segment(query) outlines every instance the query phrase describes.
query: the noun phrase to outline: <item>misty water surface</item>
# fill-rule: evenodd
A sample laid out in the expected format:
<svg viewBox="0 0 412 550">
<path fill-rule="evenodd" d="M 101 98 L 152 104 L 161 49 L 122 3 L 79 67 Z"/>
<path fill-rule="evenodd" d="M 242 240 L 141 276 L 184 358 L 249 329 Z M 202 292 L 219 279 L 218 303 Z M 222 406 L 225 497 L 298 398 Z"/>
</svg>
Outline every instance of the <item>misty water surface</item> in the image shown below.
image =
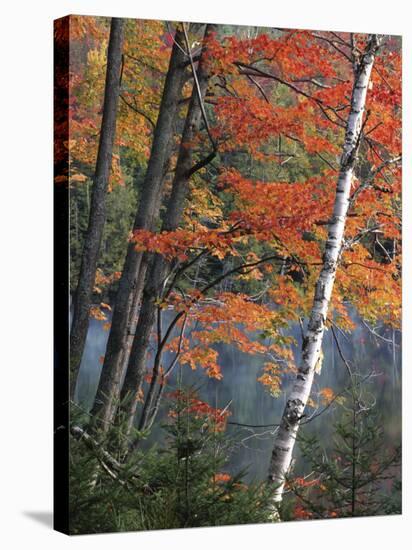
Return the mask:
<svg viewBox="0 0 412 550">
<path fill-rule="evenodd" d="M 197 388 L 200 397 L 213 406 L 223 408 L 229 405 L 230 421 L 257 426 L 276 424 L 279 420 L 285 403 L 287 391 L 278 398 L 273 398 L 257 380 L 267 359 L 242 353 L 230 345 L 218 345 L 218 349 L 222 368 L 223 379 L 219 381 L 207 378 L 201 368 L 193 372 L 189 367 L 182 368 L 183 385 Z M 337 334 L 345 357 L 354 364 L 361 374 L 375 373 L 367 384 L 368 391 L 376 397 L 376 409 L 381 416 L 386 440 L 389 446 L 399 444 L 401 436 L 401 367 L 400 334 L 388 329 L 382 333 L 387 342 L 372 335 L 362 322 L 353 316 L 356 321 L 356 330 L 349 335 Z M 273 442 L 273 427 L 251 428 L 228 425 L 228 433 L 235 438 L 237 444 L 228 469 L 232 471 L 247 469 L 247 479 L 263 480 L 266 476 Z M 99 358 L 104 355 L 108 332 L 102 329 L 104 323 L 91 319 L 76 392 L 76 400 L 86 409 L 90 408 L 95 394 L 101 369 Z M 348 373 L 334 342 L 331 331 L 326 331 L 323 345 L 324 359 L 321 374 L 315 377 L 315 393 L 324 387 L 331 387 L 337 394 L 350 384 Z M 327 443 L 333 434 L 334 405 L 324 413 L 306 425 L 304 429 L 317 433 Z M 164 432 L 161 425 L 167 414 L 163 407 L 151 435 L 144 445 L 161 444 L 164 440 Z M 296 338 L 295 359 L 299 358 L 301 339 L 300 327 L 294 325 L 288 332 Z M 176 387 L 177 367 L 170 381 L 170 388 Z M 282 385 L 286 390 L 291 379 L 286 377 Z M 299 455 L 295 467 L 299 470 Z"/>
</svg>

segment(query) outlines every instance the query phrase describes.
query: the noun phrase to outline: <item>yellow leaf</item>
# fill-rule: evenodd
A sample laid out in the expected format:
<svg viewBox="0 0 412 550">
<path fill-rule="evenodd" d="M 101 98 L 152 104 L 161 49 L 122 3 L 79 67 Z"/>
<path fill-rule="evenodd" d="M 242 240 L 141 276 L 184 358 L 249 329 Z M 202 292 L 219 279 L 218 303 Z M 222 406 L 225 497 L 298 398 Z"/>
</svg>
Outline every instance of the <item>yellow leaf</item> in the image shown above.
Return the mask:
<svg viewBox="0 0 412 550">
<path fill-rule="evenodd" d="M 84 174 L 78 173 L 79 174 L 74 174 L 70 176 L 70 180 L 72 181 L 83 182 L 87 180 L 88 178 Z"/>
<path fill-rule="evenodd" d="M 335 399 L 335 395 L 334 391 L 330 388 L 328 387 L 324 387 L 319 393 L 320 396 L 323 403 L 327 405 L 328 404 Z"/>
</svg>

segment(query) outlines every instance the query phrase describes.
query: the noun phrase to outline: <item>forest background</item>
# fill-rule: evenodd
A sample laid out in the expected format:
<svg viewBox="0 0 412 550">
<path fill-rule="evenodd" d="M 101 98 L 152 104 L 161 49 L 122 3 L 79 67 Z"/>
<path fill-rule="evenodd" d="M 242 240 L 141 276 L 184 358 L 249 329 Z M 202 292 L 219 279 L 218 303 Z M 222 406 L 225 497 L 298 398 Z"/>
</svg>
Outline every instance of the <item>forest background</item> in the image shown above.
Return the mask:
<svg viewBox="0 0 412 550">
<path fill-rule="evenodd" d="M 329 12 L 320 5 L 318 10 L 304 14 L 303 17 L 307 17 L 303 26 L 307 26 L 329 28 L 333 28 L 333 17 Z M 50 279 L 47 280 L 47 275 L 34 271 L 31 274 L 32 279 L 38 283 L 38 288 L 44 289 L 38 299 L 38 306 L 37 310 L 40 310 L 47 302 L 47 298 L 45 298 L 49 293 L 46 287 L 50 287 Z M 39 417 L 39 425 L 44 424 L 47 417 L 47 407 L 45 408 L 40 402 L 40 407 L 38 402 L 37 395 L 35 401 L 31 391 L 28 390 L 34 385 L 29 383 L 27 388 L 22 388 L 23 394 L 21 394 L 27 396 L 23 399 L 27 404 L 36 402 L 37 407 L 36 418 Z M 39 344 L 42 340 L 41 335 L 47 327 L 47 320 L 43 319 L 42 327 L 33 327 L 32 331 L 28 336 L 31 342 L 33 342 L 33 346 L 27 346 L 32 350 L 38 348 Z M 28 434 L 27 439 L 24 443 L 26 447 L 34 447 L 34 441 L 38 444 L 39 438 L 44 442 L 43 448 L 47 448 L 47 440 L 48 438 L 41 427 L 39 433 Z M 36 380 L 37 384 L 41 379 L 44 383 L 44 387 L 49 386 L 50 380 L 44 375 L 43 371 L 37 369 L 27 370 L 28 380 Z M 31 475 L 27 478 L 27 482 L 23 485 L 33 487 L 33 484 L 41 483 L 38 491 L 33 491 L 33 495 L 41 495 L 44 488 L 43 481 L 47 477 L 41 475 L 38 477 Z M 51 468 L 47 468 L 47 460 L 43 458 L 40 462 L 34 458 L 30 467 L 30 473 L 34 470 L 45 473 Z M 35 225 L 39 228 L 39 241 L 47 243 L 48 239 L 50 239 L 50 234 L 48 237 L 46 227 L 50 228 L 46 220 L 39 225 Z M 388 20 L 388 25 L 391 26 L 391 21 L 390 17 L 392 16 L 396 19 L 399 18 L 399 11 L 394 10 L 387 13 L 385 18 L 381 20 L 382 31 L 388 31 L 386 23 Z M 348 9 L 347 14 L 343 13 L 341 19 L 341 29 L 350 28 L 351 21 L 353 21 L 352 16 L 354 10 Z M 28 249 L 28 254 L 33 254 L 33 260 L 32 264 L 35 265 L 38 261 L 39 254 L 42 254 L 45 259 L 45 265 L 47 265 L 46 256 L 42 253 L 44 249 L 40 243 L 34 251 L 34 248 Z M 368 6 L 366 6 L 359 14 L 359 21 L 362 21 L 362 25 L 360 25 L 361 30 L 367 29 L 368 17 L 371 13 Z M 10 347 L 15 350 L 18 348 L 18 342 L 20 342 L 20 334 L 19 336 L 19 341 L 12 337 L 9 341 Z M 22 493 L 16 491 L 12 498 L 12 502 L 19 500 L 21 503 L 24 499 L 21 497 Z M 34 93 L 40 103 L 45 101 L 47 98 L 47 94 L 42 93 L 41 95 L 37 95 L 34 91 L 32 94 Z M 399 28 L 398 33 L 401 29 L 399 23 L 393 22 L 390 31 L 395 33 Z M 282 21 L 282 25 L 287 26 L 296 26 L 296 21 L 285 20 Z M 44 357 L 51 355 L 46 345 L 45 349 L 41 344 L 40 349 L 43 353 Z M 21 107 L 28 110 L 30 106 L 23 101 L 21 103 Z M 33 146 L 33 150 L 28 151 L 28 155 L 32 155 L 39 149 Z M 206 14 L 203 14 L 193 18 L 197 19 L 207 19 Z M 21 422 L 20 413 L 16 412 L 16 420 L 19 424 Z M 172 18 L 172 14 L 168 14 L 164 12 L 157 15 L 164 17 L 170 15 Z M 249 22 L 247 16 L 240 22 L 245 24 Z M 314 21 L 324 21 L 324 25 L 316 25 Z M 379 531 L 378 525 L 381 520 L 376 520 L 374 524 Z M 322 526 L 322 532 L 327 532 L 327 525 Z M 184 19 L 185 10 L 183 10 L 179 15 Z M 35 166 L 37 163 L 36 159 L 33 157 L 32 165 Z M 340 529 L 338 525 L 335 524 L 333 528 L 335 531 Z M 11 273 L 5 275 L 10 277 L 10 281 L 14 278 Z M 380 536 L 384 538 L 385 536 L 385 530 L 383 530 Z M 23 293 L 25 292 L 24 288 L 26 287 L 22 283 L 21 288 Z M 308 533 L 307 527 L 303 525 L 299 527 L 303 530 L 305 528 Z M 47 74 L 47 66 L 42 70 L 46 71 L 42 74 Z M 67 11 L 73 11 L 71 7 L 67 7 Z M 112 10 L 106 9 L 106 13 L 111 13 Z M 136 15 L 128 12 L 123 15 Z M 23 476 L 29 475 L 28 472 L 23 472 Z M 375 17 L 378 18 L 377 10 L 375 10 Z M 30 71 L 34 71 L 35 67 L 30 67 Z M 30 29 L 26 29 L 29 36 L 30 36 Z M 32 355 L 33 351 L 27 350 L 28 353 Z M 105 544 L 105 542 L 100 539 L 100 544 Z M 299 15 L 305 11 L 303 10 L 299 10 Z M 282 532 L 286 532 L 288 529 L 283 528 Z M 79 7 L 78 11 L 84 11 L 84 10 Z M 55 17 L 61 14 L 59 13 L 55 13 Z M 390 521 L 395 523 L 397 521 L 392 519 Z M 20 270 L 21 273 L 25 273 L 25 270 Z M 29 192 L 34 192 L 32 187 Z M 41 128 L 40 123 L 36 127 Z M 39 219 L 35 223 L 40 224 Z M 32 361 L 26 361 L 27 365 Z M 151 16 L 153 15 L 148 13 L 147 16 Z M 47 37 L 47 30 L 44 34 Z M 21 456 L 24 456 L 24 453 L 20 453 Z M 35 116 L 40 114 L 35 112 Z M 20 235 L 17 231 L 15 235 Z M 4 219 L 9 219 L 9 217 L 5 217 Z M 44 502 L 48 501 L 46 496 L 46 498 Z M 279 18 L 283 15 L 280 13 Z M 213 536 L 211 533 L 208 537 Z M 283 17 L 287 18 L 287 14 Z M 34 72 L 30 73 L 34 76 Z M 32 140 L 33 144 L 36 140 Z M 11 287 L 11 283 L 7 286 Z M 23 418 L 27 418 L 25 414 Z M 128 540 L 127 536 L 124 540 Z M 44 130 L 47 134 L 47 129 Z M 243 533 L 246 533 L 243 528 Z M 344 530 L 342 527 L 342 534 Z M 266 21 L 262 21 L 263 24 Z M 21 241 L 24 238 L 23 235 Z M 23 353 L 26 353 L 24 349 Z M 47 496 L 47 490 L 45 492 Z M 22 91 L 23 87 L 21 87 Z"/>
<path fill-rule="evenodd" d="M 70 533 L 208 525 L 217 521 L 193 507 L 206 505 L 209 489 L 201 496 L 195 485 L 201 474 L 194 465 L 203 446 L 189 427 L 179 429 L 179 414 L 205 418 L 210 430 L 222 431 L 226 425 L 275 429 L 242 437 L 240 445 L 251 439 L 274 439 L 265 477 L 274 491 L 272 499 L 280 504 L 285 488 L 298 499 L 282 503 L 281 517 L 302 519 L 395 513 L 401 509 L 393 506 L 399 474 L 394 473 L 400 434 L 392 435 L 379 450 L 371 428 L 363 427 L 362 417 L 379 402 L 382 415 L 375 420 L 385 439 L 390 411 L 385 375 L 395 380 L 399 347 L 401 268 L 401 46 L 399 37 L 329 32 L 207 25 L 112 19 L 106 63 L 107 23 L 103 18 L 73 16 L 56 22 L 56 93 L 68 83 L 61 62 L 67 23 L 70 54 L 68 101 L 56 104 L 55 183 L 59 194 L 70 184 L 70 284 L 73 310 L 70 338 L 70 386 L 72 435 L 109 452 L 122 466 L 143 476 L 144 467 L 125 463 L 139 459 L 146 437 L 159 423 L 167 399 L 177 399 L 177 477 L 170 499 L 176 490 L 178 507 L 158 522 L 132 511 L 151 504 L 143 485 L 141 501 L 122 505 L 121 496 L 105 485 L 106 473 L 90 491 L 90 479 L 79 480 L 81 448 L 71 444 Z M 350 456 L 329 458 L 346 479 L 329 488 L 327 482 L 341 474 L 314 473 L 293 470 L 294 444 L 303 425 L 338 405 L 351 414 Z M 191 406 L 182 407 L 188 370 L 203 370 L 207 378 L 218 380 L 226 378 L 221 346 L 244 353 L 235 361 L 232 388 L 239 386 L 241 363 L 249 364 L 252 356 L 265 358 L 257 379 L 275 400 L 286 394 L 281 420 L 268 421 L 273 415 L 239 417 L 240 411 L 258 407 L 249 404 L 254 387 L 235 397 L 229 385 L 226 401 L 214 394 L 191 393 Z M 109 333 L 106 349 L 90 360 L 102 365 L 96 394 L 90 385 L 92 407 L 81 398 L 83 358 L 90 315 Z M 344 358 L 342 337 L 351 342 L 356 324 L 350 313 L 351 304 L 377 342 L 392 342 L 392 358 L 378 365 L 365 348 L 358 358 Z M 338 362 L 348 369 L 353 406 L 341 388 L 317 380 L 324 362 L 328 372 L 334 362 L 326 355 L 326 332 L 331 331 L 339 353 Z M 273 514 L 253 518 L 245 503 L 220 523 L 269 521 Z M 222 463 L 213 470 L 225 492 L 238 473 Z M 301 353 L 295 363 L 290 325 L 300 323 Z M 153 471 L 145 484 L 162 487 L 154 500 L 166 489 Z M 179 115 L 188 108 L 178 149 L 174 137 L 183 123 Z M 365 382 L 376 377 L 381 400 Z M 330 436 L 316 428 L 321 447 Z M 399 386 L 393 389 L 395 403 L 400 404 Z M 67 109 L 69 113 L 69 136 L 64 132 Z M 172 50 L 166 77 L 164 60 Z M 138 204 L 133 227 L 132 220 L 136 193 Z M 180 504 L 180 492 L 186 494 L 185 505 Z M 150 460 L 161 465 L 161 455 Z M 104 105 L 101 98 L 105 73 Z M 256 455 L 251 462 L 267 460 Z"/>
</svg>

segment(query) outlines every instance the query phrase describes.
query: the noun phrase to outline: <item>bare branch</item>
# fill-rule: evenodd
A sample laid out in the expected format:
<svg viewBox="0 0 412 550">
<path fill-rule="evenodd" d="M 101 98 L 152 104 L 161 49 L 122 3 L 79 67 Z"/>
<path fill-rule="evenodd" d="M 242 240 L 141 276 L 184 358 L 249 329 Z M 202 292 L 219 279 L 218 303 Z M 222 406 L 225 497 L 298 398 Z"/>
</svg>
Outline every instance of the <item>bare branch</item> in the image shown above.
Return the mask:
<svg viewBox="0 0 412 550">
<path fill-rule="evenodd" d="M 127 101 L 123 95 L 119 95 L 120 99 L 131 109 L 143 117 L 149 122 L 153 129 L 155 128 L 155 124 L 151 118 L 143 111 L 136 106 L 131 104 L 129 101 Z"/>
</svg>

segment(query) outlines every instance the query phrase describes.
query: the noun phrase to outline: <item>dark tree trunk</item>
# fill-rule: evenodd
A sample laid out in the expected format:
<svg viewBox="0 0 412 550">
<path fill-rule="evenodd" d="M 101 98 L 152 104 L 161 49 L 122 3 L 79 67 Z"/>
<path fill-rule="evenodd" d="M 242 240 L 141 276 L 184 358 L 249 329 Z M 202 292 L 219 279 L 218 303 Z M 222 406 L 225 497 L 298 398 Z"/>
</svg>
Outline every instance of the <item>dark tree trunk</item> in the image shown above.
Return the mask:
<svg viewBox="0 0 412 550">
<path fill-rule="evenodd" d="M 85 236 L 78 284 L 73 301 L 73 314 L 70 337 L 70 395 L 73 400 L 77 377 L 86 340 L 89 323 L 89 315 L 96 272 L 97 263 L 106 216 L 106 197 L 111 167 L 113 147 L 116 129 L 116 121 L 118 101 L 120 89 L 120 79 L 122 52 L 124 32 L 124 20 L 112 18 L 107 58 L 107 65 L 103 111 L 99 144 L 92 191 L 88 228 Z"/>
<path fill-rule="evenodd" d="M 173 127 L 184 82 L 186 56 L 184 46 L 183 34 L 179 29 L 176 34 L 164 87 L 159 113 L 153 137 L 151 152 L 134 223 L 134 230 L 141 229 L 154 230 L 158 220 L 159 202 L 159 197 L 162 191 L 164 168 L 167 158 L 168 145 L 173 133 Z M 135 292 L 140 280 L 140 270 L 143 254 L 136 251 L 134 243 L 129 244 L 116 298 L 109 337 L 103 366 L 96 397 L 92 410 L 93 419 L 99 423 L 98 428 L 105 431 L 108 427 L 114 415 L 122 374 L 122 359 L 127 341 L 127 332 Z"/>
<path fill-rule="evenodd" d="M 149 268 L 143 293 L 141 308 L 136 328 L 123 387 L 121 393 L 122 412 L 121 417 L 125 421 L 127 434 L 133 426 L 137 403 L 136 397 L 141 385 L 145 371 L 147 350 L 157 311 L 156 302 L 161 295 L 165 278 L 170 271 L 171 263 L 162 256 L 157 254 L 153 258 Z M 191 100 L 182 136 L 171 194 L 163 224 L 162 230 L 169 231 L 175 230 L 181 221 L 189 186 L 189 181 L 193 166 L 192 143 L 195 135 L 198 130 L 202 116 L 201 107 L 197 88 L 194 83 Z M 151 387 L 147 396 L 140 424 L 140 430 L 145 427 L 152 404 L 155 387 L 160 367 L 160 359 L 158 355 L 155 360 Z M 203 55 L 200 60 L 197 72 L 200 93 L 203 98 L 207 88 L 208 78 Z M 205 37 L 214 31 L 214 25 L 208 25 Z"/>
<path fill-rule="evenodd" d="M 141 261 L 137 280 L 133 294 L 126 333 L 126 339 L 121 356 L 121 374 L 125 373 L 128 363 L 131 348 L 140 310 L 141 298 L 143 292 L 148 265 L 150 258 L 150 254 L 143 254 Z M 163 179 L 165 178 L 170 167 L 170 160 L 174 152 L 175 146 L 175 141 L 172 137 L 169 141 L 166 157 L 167 160 L 164 167 Z M 161 204 L 162 195 L 160 192 L 157 199 L 158 202 L 155 207 L 158 214 Z M 118 392 L 120 392 L 120 388 L 118 388 Z"/>
</svg>

